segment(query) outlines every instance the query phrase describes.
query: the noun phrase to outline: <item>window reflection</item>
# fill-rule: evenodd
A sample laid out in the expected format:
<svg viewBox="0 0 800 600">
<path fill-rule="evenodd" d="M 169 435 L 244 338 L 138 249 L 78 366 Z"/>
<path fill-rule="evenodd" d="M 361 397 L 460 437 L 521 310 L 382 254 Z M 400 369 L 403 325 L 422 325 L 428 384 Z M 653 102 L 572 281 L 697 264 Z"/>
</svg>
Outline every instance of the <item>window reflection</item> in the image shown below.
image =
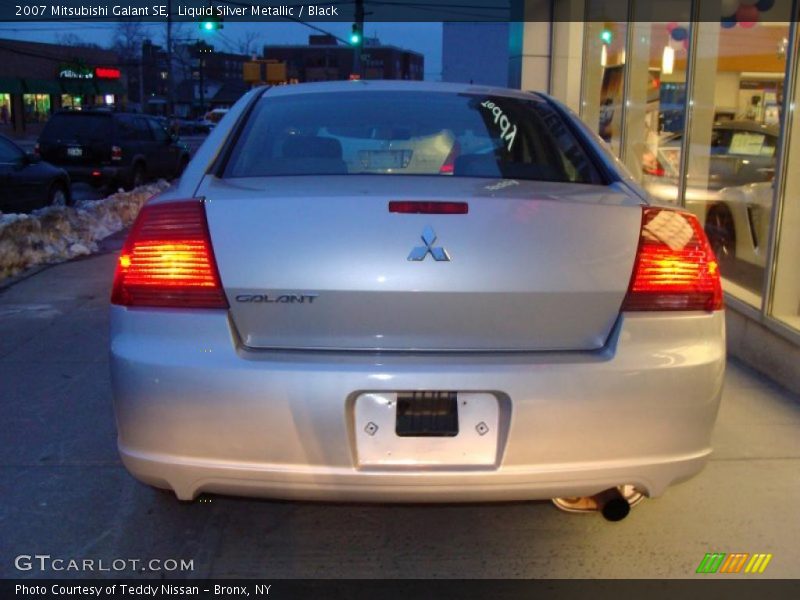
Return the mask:
<svg viewBox="0 0 800 600">
<path fill-rule="evenodd" d="M 785 40 L 789 34 L 789 22 L 779 22 L 781 9 L 778 5 L 759 13 L 759 22 L 731 22 L 726 20 L 697 22 L 697 57 L 695 63 L 692 118 L 685 200 L 686 207 L 700 218 L 719 260 L 725 290 L 759 307 L 766 264 L 770 216 L 774 197 L 772 181 L 775 174 L 786 66 Z M 677 133 L 663 145 L 679 153 L 681 133 Z M 673 191 L 665 187 L 650 189 L 658 196 L 671 196 Z"/>
<path fill-rule="evenodd" d="M 633 28 L 629 82 L 630 87 L 626 121 L 627 125 L 624 161 L 634 176 L 654 195 L 662 200 L 677 204 L 682 137 L 685 126 L 686 92 L 686 75 L 689 34 L 688 20 L 691 9 L 691 0 L 686 0 L 675 4 L 676 17 L 684 15 L 687 22 L 642 22 L 630 23 Z"/>
<path fill-rule="evenodd" d="M 584 86 L 581 116 L 608 143 L 615 154 L 620 155 L 623 114 L 624 83 L 626 63 L 626 41 L 628 24 L 624 22 L 587 22 L 586 29 L 584 61 Z"/>
</svg>

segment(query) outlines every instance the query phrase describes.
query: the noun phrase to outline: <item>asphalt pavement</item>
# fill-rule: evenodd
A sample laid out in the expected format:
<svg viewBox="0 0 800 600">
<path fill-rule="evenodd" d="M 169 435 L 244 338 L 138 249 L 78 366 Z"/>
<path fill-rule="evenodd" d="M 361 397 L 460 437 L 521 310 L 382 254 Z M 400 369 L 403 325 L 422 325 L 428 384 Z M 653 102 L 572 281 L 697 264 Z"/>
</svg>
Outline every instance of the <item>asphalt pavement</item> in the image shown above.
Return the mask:
<svg viewBox="0 0 800 600">
<path fill-rule="evenodd" d="M 0 292 L 0 569 L 0 577 L 131 576 L 135 573 L 17 570 L 17 556 L 43 554 L 58 558 L 111 562 L 120 559 L 191 560 L 193 569 L 185 572 L 145 572 L 138 576 L 257 577 L 492 577 L 692 578 L 706 552 L 773 553 L 763 578 L 800 577 L 800 524 L 796 503 L 800 497 L 800 399 L 734 361 L 729 362 L 723 403 L 714 438 L 715 454 L 706 469 L 694 479 L 669 489 L 662 498 L 643 501 L 622 523 L 607 523 L 599 515 L 567 515 L 546 502 L 451 505 L 382 505 L 291 502 L 206 496 L 188 504 L 134 481 L 123 468 L 116 453 L 107 356 L 108 296 L 116 254 L 110 252 L 48 268 Z"/>
</svg>

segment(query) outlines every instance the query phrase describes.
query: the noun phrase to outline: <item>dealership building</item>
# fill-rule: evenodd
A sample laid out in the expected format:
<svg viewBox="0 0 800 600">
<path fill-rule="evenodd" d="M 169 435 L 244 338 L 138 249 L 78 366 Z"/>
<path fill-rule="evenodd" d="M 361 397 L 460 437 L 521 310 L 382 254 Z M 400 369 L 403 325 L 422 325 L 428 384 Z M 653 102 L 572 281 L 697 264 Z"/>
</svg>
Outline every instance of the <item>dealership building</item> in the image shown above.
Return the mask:
<svg viewBox="0 0 800 600">
<path fill-rule="evenodd" d="M 550 22 L 523 22 L 510 33 L 510 83 L 524 89 L 549 91 L 579 114 L 607 143 L 645 189 L 659 200 L 683 206 L 701 219 L 717 253 L 726 294 L 729 351 L 797 392 L 800 388 L 800 238 L 800 92 L 798 17 L 800 2 L 703 0 L 618 0 L 612 4 L 613 13 L 625 12 L 630 18 L 617 21 L 602 19 L 603 2 L 582 22 L 562 19 L 558 11 L 568 4 L 557 2 Z M 654 5 L 659 5 L 658 21 L 648 19 Z"/>
<path fill-rule="evenodd" d="M 795 391 L 800 391 L 800 243 L 800 61 L 799 0 L 775 0 L 531 0 L 515 3 L 521 13 L 512 24 L 456 23 L 444 24 L 443 79 L 548 92 L 581 116 L 649 193 L 659 200 L 684 207 L 701 219 L 718 255 L 727 303 L 728 351 Z"/>
<path fill-rule="evenodd" d="M 100 105 L 115 106 L 124 103 L 126 94 L 125 74 L 115 52 L 93 47 L 83 47 L 0 39 L 0 133 L 19 134 L 27 132 L 37 132 L 53 112 L 62 108 L 77 108 Z"/>
</svg>

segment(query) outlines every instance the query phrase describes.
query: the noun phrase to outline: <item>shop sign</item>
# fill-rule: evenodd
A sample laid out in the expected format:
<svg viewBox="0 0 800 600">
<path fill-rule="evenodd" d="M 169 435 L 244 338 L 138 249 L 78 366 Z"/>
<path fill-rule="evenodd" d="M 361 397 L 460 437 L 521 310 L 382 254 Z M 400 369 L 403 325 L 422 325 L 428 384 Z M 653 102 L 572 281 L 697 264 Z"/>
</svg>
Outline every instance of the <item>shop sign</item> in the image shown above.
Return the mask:
<svg viewBox="0 0 800 600">
<path fill-rule="evenodd" d="M 121 75 L 120 69 L 112 67 L 95 67 L 95 76 L 99 79 L 120 79 Z"/>
<path fill-rule="evenodd" d="M 58 77 L 64 79 L 93 79 L 95 75 L 91 69 L 87 67 L 79 65 L 61 65 L 59 68 Z"/>
</svg>

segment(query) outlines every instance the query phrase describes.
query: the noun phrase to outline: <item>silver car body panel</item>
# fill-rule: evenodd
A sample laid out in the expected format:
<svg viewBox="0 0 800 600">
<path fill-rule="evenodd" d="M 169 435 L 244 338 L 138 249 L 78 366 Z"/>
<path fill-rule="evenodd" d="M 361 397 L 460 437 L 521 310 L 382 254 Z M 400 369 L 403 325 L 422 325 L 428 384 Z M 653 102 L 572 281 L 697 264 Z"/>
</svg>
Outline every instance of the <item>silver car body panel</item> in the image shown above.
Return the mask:
<svg viewBox="0 0 800 600">
<path fill-rule="evenodd" d="M 190 499 L 203 491 L 300 499 L 399 501 L 515 500 L 587 495 L 621 484 L 633 484 L 653 497 L 700 470 L 711 452 L 710 439 L 720 400 L 725 360 L 724 314 L 720 312 L 619 313 L 619 308 L 631 273 L 645 194 L 583 125 L 577 125 L 602 168 L 618 175 L 605 187 L 446 177 L 350 176 L 220 180 L 215 166 L 238 123 L 261 95 L 361 89 L 463 91 L 530 97 L 524 92 L 447 84 L 396 82 L 340 82 L 252 90 L 231 109 L 201 147 L 178 184 L 152 202 L 205 197 L 212 242 L 231 311 L 111 307 L 111 366 L 119 448 L 125 466 L 139 479 Z M 458 414 L 461 439 L 400 438 L 391 428 L 391 404 L 400 392 L 451 391 L 468 404 Z M 468 215 L 389 214 L 389 200 L 460 200 L 470 204 Z M 453 260 L 406 260 L 426 226 L 430 226 Z M 235 299 L 240 293 L 316 295 L 312 303 L 250 306 Z M 456 316 L 436 307 L 437 299 Z"/>
<path fill-rule="evenodd" d="M 243 349 L 226 312 L 112 308 L 112 373 L 121 455 L 128 470 L 145 482 L 174 490 L 181 499 L 189 499 L 204 491 L 313 499 L 409 501 L 507 500 L 590 494 L 627 482 L 656 497 L 670 484 L 700 471 L 710 451 L 710 439 L 720 397 L 725 364 L 724 313 L 624 314 L 605 349 L 585 352 L 446 354 L 258 351 Z M 508 424 L 499 441 L 498 463 L 475 466 L 360 466 L 356 430 L 355 400 L 364 393 L 393 393 L 406 390 L 447 390 L 489 394 L 505 400 L 499 411 Z"/>
<path fill-rule="evenodd" d="M 502 187 L 502 180 L 487 179 L 374 175 L 307 177 L 300 186 L 295 176 L 225 180 L 208 177 L 197 193 L 207 199 L 206 209 L 220 274 L 230 302 L 232 317 L 246 347 L 278 348 L 442 350 L 535 350 L 594 349 L 604 346 L 630 282 L 641 222 L 641 204 L 627 195 L 603 186 L 528 182 Z M 469 215 L 392 214 L 388 211 L 389 200 L 433 200 L 468 201 Z M 452 260 L 406 260 L 429 226 Z M 314 303 L 275 303 L 239 302 L 236 298 L 257 294 L 274 296 L 317 293 Z"/>
</svg>

